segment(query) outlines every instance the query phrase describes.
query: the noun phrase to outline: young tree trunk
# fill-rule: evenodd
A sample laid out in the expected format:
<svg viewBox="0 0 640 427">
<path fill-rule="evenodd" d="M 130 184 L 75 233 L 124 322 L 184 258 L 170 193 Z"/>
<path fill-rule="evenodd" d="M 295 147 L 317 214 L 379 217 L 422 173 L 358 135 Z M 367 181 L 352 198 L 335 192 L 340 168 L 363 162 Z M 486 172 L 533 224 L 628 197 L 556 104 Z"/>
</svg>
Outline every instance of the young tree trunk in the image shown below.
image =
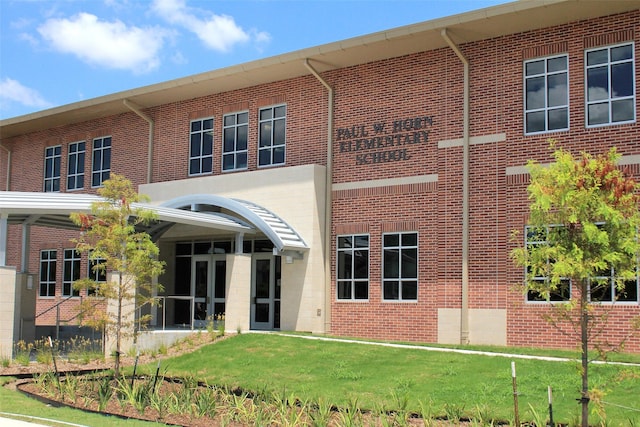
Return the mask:
<svg viewBox="0 0 640 427">
<path fill-rule="evenodd" d="M 588 323 L 589 319 L 587 287 L 585 282 L 581 287 L 580 312 L 582 355 L 581 353 L 582 376 L 581 374 L 582 382 L 581 398 L 580 400 L 582 408 L 581 415 L 582 423 L 582 427 L 588 427 L 589 405 L 588 372 Z"/>
</svg>

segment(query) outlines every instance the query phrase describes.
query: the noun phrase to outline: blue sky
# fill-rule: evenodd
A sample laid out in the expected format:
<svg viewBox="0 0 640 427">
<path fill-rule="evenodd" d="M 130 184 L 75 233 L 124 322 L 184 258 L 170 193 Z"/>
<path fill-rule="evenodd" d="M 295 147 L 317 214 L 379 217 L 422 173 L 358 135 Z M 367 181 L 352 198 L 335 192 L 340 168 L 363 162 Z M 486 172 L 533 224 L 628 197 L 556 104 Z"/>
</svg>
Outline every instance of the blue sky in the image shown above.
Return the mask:
<svg viewBox="0 0 640 427">
<path fill-rule="evenodd" d="M 0 120 L 112 93 L 345 39 L 410 24 L 504 3 L 509 0 L 0 0 Z"/>
</svg>

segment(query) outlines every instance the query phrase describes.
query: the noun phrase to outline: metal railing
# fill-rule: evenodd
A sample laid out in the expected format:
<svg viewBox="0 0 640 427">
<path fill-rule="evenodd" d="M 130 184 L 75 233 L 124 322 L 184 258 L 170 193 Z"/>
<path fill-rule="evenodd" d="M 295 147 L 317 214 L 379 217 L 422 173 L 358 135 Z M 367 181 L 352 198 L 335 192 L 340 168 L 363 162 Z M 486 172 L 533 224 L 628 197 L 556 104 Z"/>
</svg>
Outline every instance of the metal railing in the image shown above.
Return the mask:
<svg viewBox="0 0 640 427">
<path fill-rule="evenodd" d="M 189 318 L 190 320 L 189 324 L 192 331 L 194 328 L 195 300 L 194 296 L 167 295 L 166 295 L 154 297 L 161 301 L 162 309 L 161 327 L 163 331 L 166 330 L 166 308 L 168 300 L 183 300 L 190 301 L 190 314 Z M 140 317 L 140 310 L 139 315 Z"/>
</svg>

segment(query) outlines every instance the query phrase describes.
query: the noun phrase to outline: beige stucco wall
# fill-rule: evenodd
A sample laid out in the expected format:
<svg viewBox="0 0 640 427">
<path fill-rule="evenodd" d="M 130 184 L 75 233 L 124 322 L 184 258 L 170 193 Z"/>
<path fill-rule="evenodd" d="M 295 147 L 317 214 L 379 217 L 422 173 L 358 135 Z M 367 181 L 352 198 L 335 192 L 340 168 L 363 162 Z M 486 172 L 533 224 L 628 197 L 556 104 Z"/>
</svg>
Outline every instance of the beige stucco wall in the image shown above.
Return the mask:
<svg viewBox="0 0 640 427">
<path fill-rule="evenodd" d="M 287 264 L 283 256 L 282 265 L 282 291 L 281 328 L 285 330 L 299 330 L 317 332 L 324 332 L 324 301 L 325 295 L 324 284 L 323 236 L 325 205 L 325 179 L 326 167 L 318 165 L 304 165 L 302 166 L 275 168 L 246 172 L 203 177 L 174 181 L 141 185 L 138 191 L 149 196 L 153 204 L 158 204 L 190 194 L 211 194 L 250 201 L 272 211 L 297 231 L 310 249 L 304 252 L 303 259 L 294 259 L 291 264 Z M 250 279 L 245 283 L 247 295 L 247 307 L 250 300 Z M 204 232 L 200 230 L 184 237 L 196 238 Z M 236 325 L 228 319 L 227 329 L 235 330 Z M 228 295 L 237 290 L 229 289 Z M 249 308 L 245 320 L 249 320 Z M 166 236 L 176 236 L 170 232 Z M 227 313 L 230 308 L 227 301 Z"/>
<path fill-rule="evenodd" d="M 507 346 L 506 321 L 506 310 L 502 309 L 469 309 L 469 338 L 470 344 L 493 345 Z M 438 311 L 438 343 L 445 344 L 460 344 L 460 339 L 461 309 L 440 308 Z"/>
<path fill-rule="evenodd" d="M 247 254 L 238 254 L 234 255 L 228 255 L 226 261 L 227 264 L 226 275 L 225 327 L 225 331 L 246 331 L 250 329 L 251 276 L 251 255 Z"/>
<path fill-rule="evenodd" d="M 16 271 L 14 267 L 10 267 L 0 266 L 0 357 L 9 359 L 12 355 L 14 336 L 14 320 L 16 309 L 15 305 L 16 299 Z"/>
</svg>

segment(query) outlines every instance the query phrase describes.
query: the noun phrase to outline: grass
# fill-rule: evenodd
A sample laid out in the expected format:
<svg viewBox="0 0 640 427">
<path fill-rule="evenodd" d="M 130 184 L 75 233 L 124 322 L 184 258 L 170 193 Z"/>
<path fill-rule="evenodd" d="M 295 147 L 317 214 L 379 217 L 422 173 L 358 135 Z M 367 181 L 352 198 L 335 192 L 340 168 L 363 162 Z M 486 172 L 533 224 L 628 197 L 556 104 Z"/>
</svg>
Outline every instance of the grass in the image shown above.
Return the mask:
<svg viewBox="0 0 640 427">
<path fill-rule="evenodd" d="M 417 413 L 428 412 L 431 416 L 466 417 L 509 421 L 513 419 L 513 396 L 511 374 L 511 360 L 516 362 L 520 421 L 547 419 L 547 386 L 552 385 L 554 400 L 554 421 L 573 424 L 578 418 L 579 406 L 576 401 L 580 384 L 577 362 L 553 362 L 426 351 L 409 348 L 393 348 L 352 343 L 318 341 L 270 334 L 242 334 L 199 349 L 194 352 L 162 361 L 162 372 L 169 376 L 193 377 L 211 384 L 240 388 L 253 392 L 290 397 L 347 408 L 357 403 L 359 408 L 373 411 L 406 410 Z M 593 365 L 591 369 L 591 385 L 603 390 L 607 425 L 640 425 L 640 415 L 637 398 L 640 394 L 640 367 Z M 148 426 L 154 423 L 112 418 L 71 409 L 50 407 L 0 386 L 0 412 L 27 414 L 85 425 Z M 540 356 L 575 357 L 575 353 L 536 351 Z M 153 373 L 158 368 L 155 363 L 138 367 L 138 374 Z M 637 355 L 616 355 L 620 360 L 635 361 Z M 522 349 L 490 348 L 483 347 L 478 349 L 508 352 Z M 600 420 L 594 413 L 590 421 L 595 425 Z"/>
<path fill-rule="evenodd" d="M 580 380 L 575 362 L 553 362 L 424 351 L 335 342 L 324 342 L 275 335 L 245 334 L 200 349 L 192 353 L 171 359 L 166 366 L 168 376 L 180 376 L 190 374 L 209 383 L 268 393 L 285 391 L 304 400 L 318 401 L 322 398 L 339 406 L 347 406 L 356 398 L 360 408 L 372 410 L 381 407 L 395 410 L 400 398 L 407 398 L 407 409 L 418 413 L 422 402 L 430 402 L 434 416 L 443 416 L 455 411 L 471 417 L 478 407 L 495 419 L 507 421 L 513 419 L 513 396 L 510 361 L 516 360 L 520 420 L 533 419 L 533 411 L 544 414 L 547 410 L 547 386 L 552 386 L 554 399 L 554 421 L 571 422 L 580 411 L 575 399 L 579 397 Z M 620 406 L 638 408 L 637 398 L 640 394 L 640 367 L 593 365 L 591 369 L 591 385 L 605 391 L 604 402 L 608 421 L 617 425 L 633 420 L 640 423 L 640 413 L 626 410 Z M 559 356 L 552 351 L 544 355 Z"/>
<path fill-rule="evenodd" d="M 164 425 L 149 422 L 145 422 L 131 419 L 127 420 L 97 414 L 89 413 L 80 410 L 63 407 L 53 407 L 30 398 L 18 392 L 9 390 L 2 386 L 14 378 L 8 377 L 0 378 L 0 412 L 15 414 L 24 414 L 28 416 L 33 416 L 41 418 L 50 419 L 89 426 L 100 426 L 107 425 L 110 427 L 148 427 L 156 425 Z M 67 427 L 63 423 L 48 422 L 37 420 L 37 423 L 45 425 L 59 427 Z M 15 417 L 24 421 L 32 421 L 28 418 L 21 418 Z"/>
</svg>

